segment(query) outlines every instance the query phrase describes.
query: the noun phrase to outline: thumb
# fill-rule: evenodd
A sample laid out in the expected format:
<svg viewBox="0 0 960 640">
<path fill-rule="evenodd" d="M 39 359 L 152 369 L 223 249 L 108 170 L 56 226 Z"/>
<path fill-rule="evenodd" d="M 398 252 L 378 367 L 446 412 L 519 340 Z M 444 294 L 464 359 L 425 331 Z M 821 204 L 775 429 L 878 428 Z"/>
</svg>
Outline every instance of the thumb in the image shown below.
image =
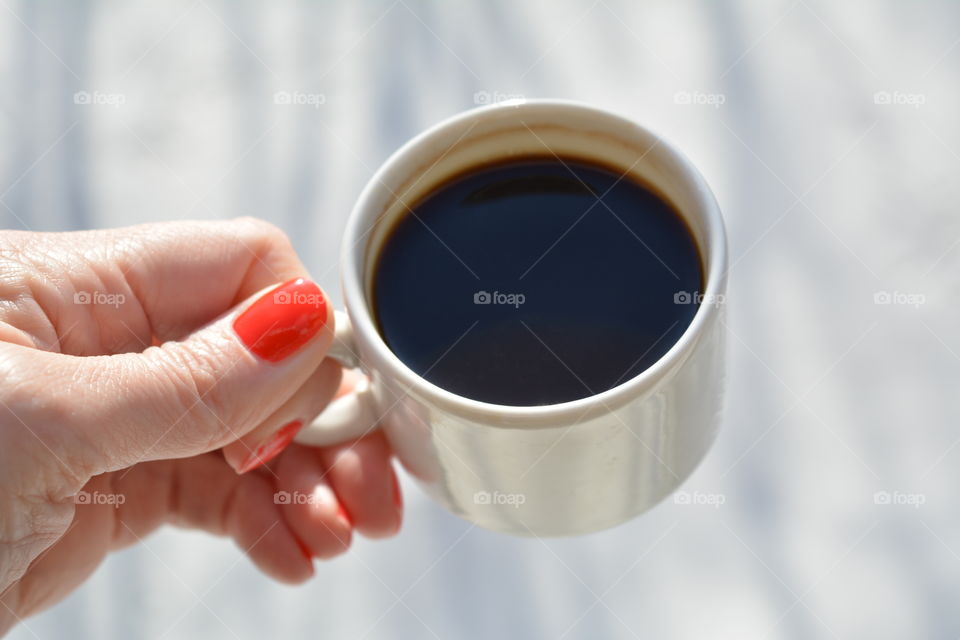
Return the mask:
<svg viewBox="0 0 960 640">
<path fill-rule="evenodd" d="M 285 403 L 319 366 L 333 338 L 333 309 L 317 284 L 301 278 L 259 292 L 224 316 L 180 341 L 148 348 L 145 352 L 91 357 L 55 356 L 71 381 L 67 398 L 72 404 L 70 423 L 94 449 L 93 473 L 124 468 L 142 461 L 190 456 L 216 449 L 243 436 Z"/>
</svg>

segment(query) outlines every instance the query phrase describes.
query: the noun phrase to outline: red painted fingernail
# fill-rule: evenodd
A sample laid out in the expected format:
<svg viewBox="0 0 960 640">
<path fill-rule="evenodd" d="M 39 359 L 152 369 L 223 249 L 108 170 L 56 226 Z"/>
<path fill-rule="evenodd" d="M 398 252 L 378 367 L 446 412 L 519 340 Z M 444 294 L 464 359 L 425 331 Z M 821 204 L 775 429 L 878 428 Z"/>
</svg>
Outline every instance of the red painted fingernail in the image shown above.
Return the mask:
<svg viewBox="0 0 960 640">
<path fill-rule="evenodd" d="M 233 324 L 234 330 L 250 351 L 267 361 L 278 362 L 291 355 L 308 342 L 326 324 L 327 312 L 327 301 L 319 287 L 313 282 L 303 278 L 297 278 L 280 285 L 262 296 L 236 318 Z"/>
<path fill-rule="evenodd" d="M 303 555 L 312 565 L 313 555 L 310 549 L 298 538 L 294 537 L 295 542 Z"/>
<path fill-rule="evenodd" d="M 349 528 L 353 527 L 352 519 L 348 513 L 345 509 L 342 504 L 338 503 L 337 508 L 337 514 L 338 518 L 342 520 Z"/>
<path fill-rule="evenodd" d="M 403 500 L 398 481 L 396 474 L 392 474 L 393 497 L 394 503 L 398 511 L 402 511 L 403 505 Z"/>
<path fill-rule="evenodd" d="M 275 433 L 265 442 L 256 448 L 238 469 L 238 473 L 244 473 L 258 467 L 274 458 L 288 446 L 304 423 L 299 420 L 294 420 L 284 426 Z"/>
</svg>

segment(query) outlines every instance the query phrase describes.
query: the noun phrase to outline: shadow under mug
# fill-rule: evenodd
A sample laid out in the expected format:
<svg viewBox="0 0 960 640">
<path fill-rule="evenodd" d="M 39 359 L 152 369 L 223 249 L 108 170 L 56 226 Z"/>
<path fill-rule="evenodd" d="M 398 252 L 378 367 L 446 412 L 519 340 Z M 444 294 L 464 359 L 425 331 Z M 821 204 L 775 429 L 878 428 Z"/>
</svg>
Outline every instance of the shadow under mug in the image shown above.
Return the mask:
<svg viewBox="0 0 960 640">
<path fill-rule="evenodd" d="M 688 159 L 662 138 L 629 120 L 596 108 L 568 101 L 536 100 L 503 103 L 471 110 L 441 122 L 405 144 L 370 178 L 349 218 L 342 247 L 341 274 L 346 311 L 336 313 L 336 338 L 329 354 L 349 367 L 360 366 L 370 383 L 335 402 L 296 437 L 298 442 L 315 445 L 333 444 L 382 427 L 399 461 L 430 495 L 451 512 L 485 528 L 511 534 L 534 536 L 578 535 L 617 525 L 647 510 L 678 487 L 701 461 L 714 439 L 719 422 L 724 372 L 723 296 L 726 284 L 726 238 L 721 214 L 709 186 Z M 639 375 L 611 389 L 583 399 L 546 406 L 500 406 L 458 396 L 422 379 L 393 354 L 378 332 L 371 311 L 372 276 L 377 254 L 393 224 L 425 195 L 452 175 L 492 160 L 544 154 L 598 161 L 653 186 L 678 209 L 692 230 L 703 264 L 705 283 L 703 299 L 689 327 L 663 357 Z"/>
</svg>

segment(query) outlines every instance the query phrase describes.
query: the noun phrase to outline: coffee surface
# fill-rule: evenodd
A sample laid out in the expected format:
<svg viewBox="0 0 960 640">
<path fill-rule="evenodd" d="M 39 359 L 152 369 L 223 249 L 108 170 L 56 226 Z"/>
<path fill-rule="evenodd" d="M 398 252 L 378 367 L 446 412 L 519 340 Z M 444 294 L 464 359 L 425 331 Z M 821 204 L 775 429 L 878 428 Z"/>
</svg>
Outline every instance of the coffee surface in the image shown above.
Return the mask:
<svg viewBox="0 0 960 640">
<path fill-rule="evenodd" d="M 703 290 L 701 259 L 690 231 L 675 209 L 658 194 L 628 177 L 591 163 L 550 157 L 515 160 L 473 169 L 442 184 L 400 218 L 381 247 L 374 273 L 373 301 L 376 323 L 387 345 L 408 367 L 437 386 L 467 398 L 503 405 L 522 406 L 562 403 L 596 394 L 629 380 L 658 360 L 681 337 L 697 310 L 698 292 Z"/>
</svg>

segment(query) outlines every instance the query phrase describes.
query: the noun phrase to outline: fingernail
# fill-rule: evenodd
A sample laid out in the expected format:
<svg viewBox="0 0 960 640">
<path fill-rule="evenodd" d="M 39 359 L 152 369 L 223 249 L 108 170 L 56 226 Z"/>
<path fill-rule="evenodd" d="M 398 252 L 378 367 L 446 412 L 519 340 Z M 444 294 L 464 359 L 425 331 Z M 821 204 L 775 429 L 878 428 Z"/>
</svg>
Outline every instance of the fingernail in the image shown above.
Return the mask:
<svg viewBox="0 0 960 640">
<path fill-rule="evenodd" d="M 393 500 L 398 512 L 401 512 L 403 507 L 403 500 L 398 481 L 396 474 L 392 474 Z"/>
<path fill-rule="evenodd" d="M 245 473 L 262 465 L 275 457 L 288 446 L 302 426 L 302 421 L 294 420 L 281 428 L 255 449 L 238 468 L 238 473 Z"/>
<path fill-rule="evenodd" d="M 352 519 L 349 515 L 345 509 L 342 504 L 338 503 L 337 508 L 337 515 L 340 520 L 349 528 L 353 529 L 353 524 Z"/>
<path fill-rule="evenodd" d="M 298 538 L 294 537 L 296 543 L 303 556 L 311 563 L 311 570 L 312 566 L 313 556 L 312 551 Z"/>
<path fill-rule="evenodd" d="M 233 326 L 235 331 L 247 348 L 259 357 L 272 362 L 278 362 L 291 355 L 308 342 L 324 326 L 327 316 L 327 301 L 319 287 L 311 281 L 303 278 L 297 278 L 280 285 L 262 296 L 235 319 Z"/>
</svg>

